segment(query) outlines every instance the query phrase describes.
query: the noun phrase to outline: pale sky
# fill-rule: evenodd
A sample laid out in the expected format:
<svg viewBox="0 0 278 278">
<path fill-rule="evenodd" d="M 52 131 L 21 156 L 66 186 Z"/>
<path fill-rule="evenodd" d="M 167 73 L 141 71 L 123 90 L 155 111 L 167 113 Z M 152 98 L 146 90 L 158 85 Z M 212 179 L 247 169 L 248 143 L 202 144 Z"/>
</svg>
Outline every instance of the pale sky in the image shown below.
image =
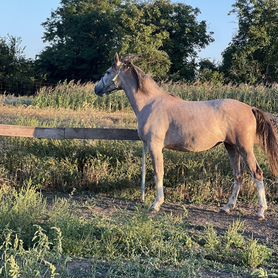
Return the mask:
<svg viewBox="0 0 278 278">
<path fill-rule="evenodd" d="M 60 1 L 58 0 L 0 0 L 0 37 L 6 37 L 8 34 L 17 37 L 21 37 L 23 46 L 25 47 L 25 56 L 28 58 L 33 58 L 42 51 L 45 45 L 42 40 L 44 29 L 41 25 L 50 15 L 59 5 Z M 228 13 L 232 8 L 232 4 L 234 4 L 236 0 L 181 0 L 172 2 L 180 2 L 188 4 L 193 7 L 197 7 L 202 11 L 198 18 L 198 20 L 207 20 L 208 30 L 214 32 L 214 36 L 215 42 L 211 44 L 199 53 L 200 58 L 209 58 L 217 62 L 221 60 L 221 54 L 228 45 L 237 29 L 237 21 L 234 15 L 228 15 Z"/>
</svg>

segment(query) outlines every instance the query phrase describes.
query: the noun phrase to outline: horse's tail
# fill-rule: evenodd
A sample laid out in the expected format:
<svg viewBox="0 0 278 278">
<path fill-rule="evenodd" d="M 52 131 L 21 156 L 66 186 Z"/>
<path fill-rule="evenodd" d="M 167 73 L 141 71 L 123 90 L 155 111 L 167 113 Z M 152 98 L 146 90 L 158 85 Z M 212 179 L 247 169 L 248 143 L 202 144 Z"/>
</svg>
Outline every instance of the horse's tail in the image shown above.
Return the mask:
<svg viewBox="0 0 278 278">
<path fill-rule="evenodd" d="M 270 163 L 271 169 L 274 176 L 278 176 L 278 136 L 277 131 L 272 123 L 270 118 L 268 114 L 257 108 L 253 107 L 252 111 L 256 119 L 257 125 L 257 136 L 259 140 L 260 145 L 268 156 Z"/>
</svg>

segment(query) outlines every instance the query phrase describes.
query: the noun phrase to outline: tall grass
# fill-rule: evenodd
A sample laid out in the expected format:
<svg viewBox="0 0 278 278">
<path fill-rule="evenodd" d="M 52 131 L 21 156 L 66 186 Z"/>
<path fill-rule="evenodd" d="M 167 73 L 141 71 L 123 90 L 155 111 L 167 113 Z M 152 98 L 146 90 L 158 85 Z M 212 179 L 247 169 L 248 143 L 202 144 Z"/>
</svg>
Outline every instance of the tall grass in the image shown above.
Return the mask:
<svg viewBox="0 0 278 278">
<path fill-rule="evenodd" d="M 162 86 L 169 92 L 179 96 L 184 99 L 196 101 L 203 100 L 213 99 L 230 98 L 239 100 L 253 106 L 255 106 L 269 112 L 277 113 L 278 109 L 278 85 L 276 84 L 271 87 L 267 87 L 262 85 L 253 86 L 244 84 L 234 85 L 216 85 L 208 83 L 184 84 L 180 83 L 174 84 L 170 83 L 166 83 Z"/>
<path fill-rule="evenodd" d="M 261 85 L 255 86 L 241 84 L 237 86 L 229 85 L 225 85 L 219 86 L 207 83 L 197 83 L 193 84 L 179 83 L 162 83 L 161 86 L 166 91 L 187 100 L 204 100 L 220 98 L 230 98 L 239 100 L 246 103 L 260 108 L 266 111 L 274 113 L 278 112 L 278 86 L 266 87 Z M 39 90 L 36 96 L 35 96 L 33 104 L 38 107 L 46 107 L 78 109 L 82 109 L 87 108 L 110 111 L 117 111 L 126 109 L 130 109 L 130 105 L 126 97 L 123 92 L 117 92 L 103 98 L 95 96 L 94 89 L 94 84 L 90 83 L 82 84 L 71 81 L 61 83 L 54 87 L 45 87 Z"/>
<path fill-rule="evenodd" d="M 64 81 L 66 82 L 60 83 L 54 87 L 44 87 L 40 89 L 34 99 L 33 104 L 37 107 L 41 108 L 45 107 L 62 108 L 67 108 L 76 110 L 81 109 L 91 108 L 100 110 L 115 111 L 126 109 L 130 105 L 122 92 L 117 95 L 113 94 L 103 98 L 97 97 L 94 92 L 94 83 L 88 83 L 84 84 L 76 83 L 72 81 L 68 82 Z"/>
<path fill-rule="evenodd" d="M 93 192 L 104 192 L 110 195 L 116 195 L 130 199 L 139 199 L 139 190 L 141 174 L 141 143 L 113 142 L 96 141 L 92 142 L 75 140 L 65 141 L 56 141 L 28 139 L 7 139 L 0 139 L 1 146 L 0 153 L 1 157 L 0 164 L 0 171 L 2 178 L 9 180 L 21 187 L 27 182 L 31 182 L 43 190 L 57 190 L 65 192 L 89 190 Z M 219 203 L 224 201 L 230 193 L 233 177 L 228 158 L 224 148 L 220 146 L 212 150 L 204 153 L 182 153 L 169 151 L 165 152 L 165 180 L 166 200 L 183 202 L 188 201 L 196 203 Z M 264 171 L 270 200 L 275 200 L 275 186 L 268 169 L 265 156 L 258 152 L 259 162 Z M 244 181 L 245 185 L 241 193 L 241 197 L 250 203 L 256 199 L 256 191 L 250 177 L 247 174 Z M 154 191 L 153 171 L 151 160 L 148 155 L 147 166 L 147 179 L 148 196 L 153 199 Z"/>
</svg>

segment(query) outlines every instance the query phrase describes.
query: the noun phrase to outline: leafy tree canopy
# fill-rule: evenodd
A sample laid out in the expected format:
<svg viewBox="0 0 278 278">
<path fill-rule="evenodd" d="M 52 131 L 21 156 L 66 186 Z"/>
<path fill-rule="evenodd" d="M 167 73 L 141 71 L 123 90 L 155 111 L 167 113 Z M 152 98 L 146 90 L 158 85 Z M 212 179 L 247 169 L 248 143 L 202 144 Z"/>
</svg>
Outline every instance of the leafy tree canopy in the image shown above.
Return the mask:
<svg viewBox="0 0 278 278">
<path fill-rule="evenodd" d="M 184 4 L 174 4 L 167 0 L 140 1 L 130 0 L 61 0 L 61 4 L 43 24 L 45 29 L 44 40 L 50 44 L 41 54 L 37 62 L 38 69 L 52 81 L 57 81 L 62 79 L 89 80 L 96 80 L 111 64 L 112 58 L 117 50 L 122 56 L 130 53 L 139 55 L 140 59 L 138 63 L 145 71 L 150 72 L 156 77 L 165 78 L 168 73 L 173 78 L 192 80 L 195 75 L 197 50 L 204 47 L 212 41 L 211 34 L 207 33 L 205 21 L 197 22 L 197 16 L 200 11 Z"/>
<path fill-rule="evenodd" d="M 34 75 L 34 70 L 33 63 L 30 59 L 26 59 L 23 54 L 24 50 L 21 46 L 21 39 L 11 36 L 7 38 L 0 38 L 0 92 L 5 92 L 3 91 L 12 92 L 18 94 L 22 93 L 21 90 L 28 91 L 29 87 L 33 87 Z M 22 83 L 25 86 L 22 89 Z"/>
<path fill-rule="evenodd" d="M 263 82 L 267 83 L 274 82 L 278 82 L 278 0 L 237 0 L 232 11 L 232 12 L 237 14 L 239 22 L 238 32 L 235 36 L 227 49 L 223 52 L 223 62 L 222 69 L 228 79 L 240 83 L 240 82 L 257 83 Z"/>
</svg>

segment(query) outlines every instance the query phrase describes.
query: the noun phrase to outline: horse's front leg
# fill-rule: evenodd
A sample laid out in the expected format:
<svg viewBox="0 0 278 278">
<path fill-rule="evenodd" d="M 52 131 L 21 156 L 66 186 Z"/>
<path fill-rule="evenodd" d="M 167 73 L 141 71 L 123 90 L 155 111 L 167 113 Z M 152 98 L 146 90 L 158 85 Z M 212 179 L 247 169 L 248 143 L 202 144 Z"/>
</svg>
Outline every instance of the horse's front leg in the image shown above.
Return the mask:
<svg viewBox="0 0 278 278">
<path fill-rule="evenodd" d="M 161 144 L 151 144 L 150 147 L 150 152 L 152 159 L 154 170 L 154 175 L 157 193 L 157 195 L 155 201 L 152 206 L 151 209 L 155 211 L 159 211 L 161 206 L 164 201 L 163 181 L 164 170 L 163 159 L 162 146 L 159 145 Z"/>
<path fill-rule="evenodd" d="M 147 143 L 144 142 L 143 144 L 142 161 L 142 170 L 141 187 L 141 200 L 144 204 L 145 200 L 145 191 L 146 191 L 145 187 L 146 171 L 146 156 L 148 149 Z"/>
</svg>

